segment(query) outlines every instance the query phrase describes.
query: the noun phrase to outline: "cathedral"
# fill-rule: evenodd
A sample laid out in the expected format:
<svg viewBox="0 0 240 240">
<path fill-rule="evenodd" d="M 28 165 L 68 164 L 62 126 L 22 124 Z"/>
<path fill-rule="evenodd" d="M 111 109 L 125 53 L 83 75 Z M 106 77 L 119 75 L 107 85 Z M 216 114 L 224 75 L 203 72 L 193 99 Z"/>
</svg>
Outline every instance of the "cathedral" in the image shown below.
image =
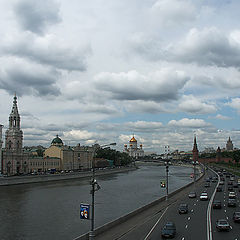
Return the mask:
<svg viewBox="0 0 240 240">
<path fill-rule="evenodd" d="M 129 154 L 129 156 L 137 159 L 144 156 L 144 150 L 142 149 L 142 145 L 141 143 L 139 148 L 138 149 L 137 142 L 137 141 L 134 136 L 130 139 L 129 144 L 129 148 L 128 148 L 126 143 L 124 146 L 124 152 Z"/>
</svg>

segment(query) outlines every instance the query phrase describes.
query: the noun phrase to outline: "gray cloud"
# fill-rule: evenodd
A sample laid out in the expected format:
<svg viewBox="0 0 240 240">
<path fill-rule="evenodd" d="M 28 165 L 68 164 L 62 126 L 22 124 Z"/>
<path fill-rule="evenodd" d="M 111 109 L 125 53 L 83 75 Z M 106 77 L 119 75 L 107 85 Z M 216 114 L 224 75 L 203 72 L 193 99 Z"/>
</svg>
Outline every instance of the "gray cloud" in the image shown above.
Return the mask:
<svg viewBox="0 0 240 240">
<path fill-rule="evenodd" d="M 31 34 L 24 34 L 22 35 L 17 35 L 10 39 L 3 39 L 1 46 L 1 52 L 6 55 L 15 56 L 32 61 L 45 65 L 49 65 L 58 69 L 73 71 L 86 71 L 86 57 L 91 53 L 91 49 L 89 45 L 83 46 L 75 45 L 71 46 L 51 35 L 44 38 L 35 37 Z"/>
<path fill-rule="evenodd" d="M 11 66 L 6 67 L 2 69 L 0 68 L 0 88 L 5 90 L 11 94 L 17 91 L 17 95 L 30 95 L 45 96 L 49 95 L 56 96 L 60 95 L 60 90 L 57 86 L 56 83 L 60 73 L 56 72 L 57 71 L 43 69 L 35 65 L 29 64 L 16 64 L 13 62 Z"/>
<path fill-rule="evenodd" d="M 45 1 L 25 0 L 21 0 L 19 1 L 18 1 L 14 8 L 15 13 L 17 18 L 17 21 L 24 30 L 30 31 L 37 34 L 43 35 L 50 25 L 53 25 L 60 22 L 61 18 L 59 13 L 60 9 L 60 7 L 58 3 L 52 0 Z"/>
<path fill-rule="evenodd" d="M 146 75 L 142 75 L 136 71 L 123 72 L 119 73 L 111 73 L 105 72 L 98 74 L 95 78 L 95 86 L 100 90 L 110 93 L 110 97 L 114 99 L 121 100 L 152 100 L 157 102 L 174 100 L 178 99 L 179 92 L 184 86 L 189 79 L 183 72 L 176 71 L 169 69 L 161 69 L 163 70 Z"/>
</svg>

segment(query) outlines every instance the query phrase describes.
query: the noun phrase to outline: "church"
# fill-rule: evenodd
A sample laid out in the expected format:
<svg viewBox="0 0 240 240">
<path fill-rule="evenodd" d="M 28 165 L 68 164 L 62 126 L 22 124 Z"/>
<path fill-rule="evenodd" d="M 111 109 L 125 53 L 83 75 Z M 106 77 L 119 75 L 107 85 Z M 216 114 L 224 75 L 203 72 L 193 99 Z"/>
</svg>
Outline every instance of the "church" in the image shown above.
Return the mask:
<svg viewBox="0 0 240 240">
<path fill-rule="evenodd" d="M 3 125 L 0 125 L 0 171 L 2 173 L 9 176 L 14 175 L 27 174 L 33 172 L 45 172 L 51 169 L 55 169 L 57 171 L 71 171 L 88 169 L 92 168 L 93 156 L 94 156 L 95 146 L 81 146 L 78 144 L 75 146 L 70 146 L 64 145 L 62 140 L 60 139 L 58 135 L 51 141 L 51 146 L 46 149 L 45 150 L 42 157 L 41 156 L 37 156 L 31 152 L 27 151 L 24 151 L 23 144 L 23 132 L 20 126 L 20 115 L 18 111 L 17 100 L 16 94 L 15 93 L 12 109 L 9 118 L 9 124 L 8 128 L 5 133 L 5 148 L 2 148 L 2 129 Z"/>
<path fill-rule="evenodd" d="M 126 143 L 124 146 L 124 152 L 128 154 L 129 154 L 129 156 L 134 158 L 137 159 L 144 156 L 144 150 L 142 148 L 142 144 L 140 144 L 140 148 L 139 146 L 138 148 L 137 141 L 134 136 L 130 139 L 129 144 L 129 148 L 128 148 Z"/>
</svg>

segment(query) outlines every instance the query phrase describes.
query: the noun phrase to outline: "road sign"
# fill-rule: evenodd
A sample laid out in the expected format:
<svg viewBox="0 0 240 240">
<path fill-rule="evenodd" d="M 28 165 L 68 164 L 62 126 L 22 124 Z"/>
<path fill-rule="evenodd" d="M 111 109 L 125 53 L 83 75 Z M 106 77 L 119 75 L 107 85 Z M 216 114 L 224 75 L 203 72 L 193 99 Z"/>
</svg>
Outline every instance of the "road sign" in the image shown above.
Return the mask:
<svg viewBox="0 0 240 240">
<path fill-rule="evenodd" d="M 164 181 L 159 182 L 161 183 L 161 188 L 165 188 L 166 186 L 166 182 Z"/>
<path fill-rule="evenodd" d="M 80 219 L 89 219 L 90 217 L 90 205 L 88 204 L 82 204 L 81 202 L 80 207 Z"/>
</svg>

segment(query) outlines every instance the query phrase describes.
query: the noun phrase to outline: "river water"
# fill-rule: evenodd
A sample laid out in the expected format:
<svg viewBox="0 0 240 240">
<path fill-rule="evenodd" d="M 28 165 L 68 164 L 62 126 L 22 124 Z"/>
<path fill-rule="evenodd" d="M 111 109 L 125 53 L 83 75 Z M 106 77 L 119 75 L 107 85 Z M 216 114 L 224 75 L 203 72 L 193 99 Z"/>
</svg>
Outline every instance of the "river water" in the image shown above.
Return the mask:
<svg viewBox="0 0 240 240">
<path fill-rule="evenodd" d="M 52 240 L 56 239 L 61 240 L 71 240 L 80 235 L 90 230 L 90 220 L 80 220 L 80 203 L 91 203 L 90 186 L 89 179 L 73 180 L 63 181 L 52 183 L 31 184 L 0 187 L 0 240 Z M 104 176 L 98 176 L 97 180 L 101 188 L 95 195 L 95 227 L 100 226 L 159 198 L 166 194 L 166 190 L 160 187 L 160 181 L 165 179 L 165 166 L 142 166 L 138 170 Z M 193 170 L 190 168 L 175 166 L 170 166 L 169 171 L 169 193 L 183 186 L 193 180 L 189 177 Z"/>
</svg>

